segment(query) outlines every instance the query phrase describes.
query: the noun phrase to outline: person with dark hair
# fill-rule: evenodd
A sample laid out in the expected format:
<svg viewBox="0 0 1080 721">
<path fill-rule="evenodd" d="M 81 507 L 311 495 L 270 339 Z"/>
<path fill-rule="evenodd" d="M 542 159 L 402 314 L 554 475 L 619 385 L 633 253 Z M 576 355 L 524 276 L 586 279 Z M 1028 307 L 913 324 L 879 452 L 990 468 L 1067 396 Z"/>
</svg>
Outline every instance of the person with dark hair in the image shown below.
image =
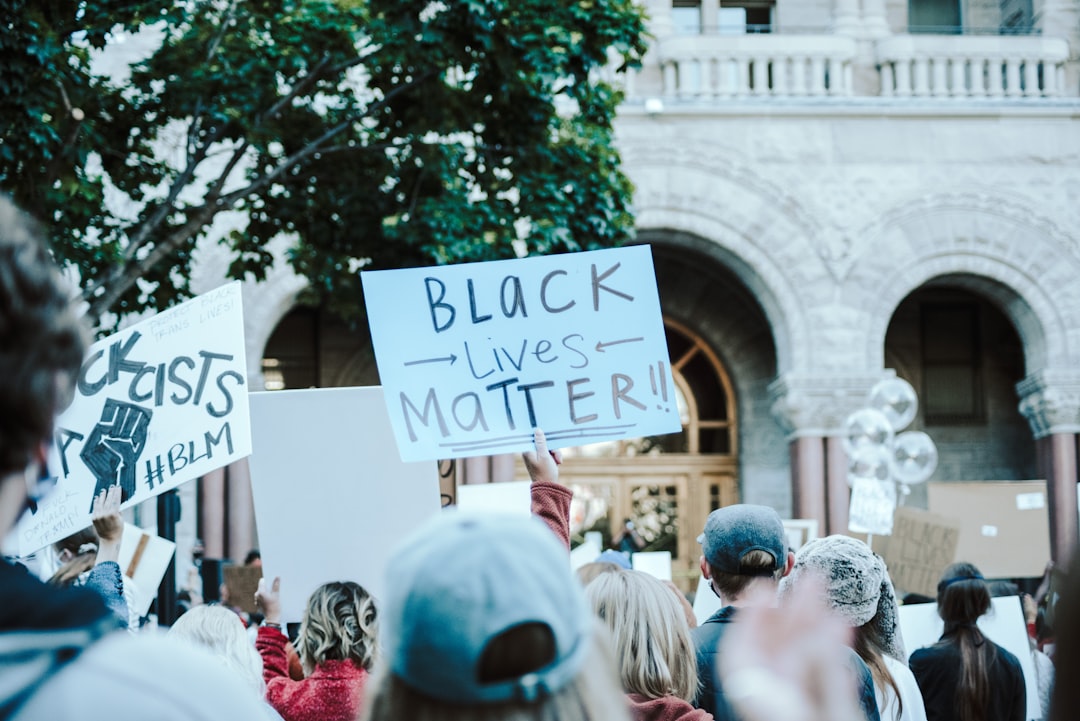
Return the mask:
<svg viewBox="0 0 1080 721">
<path fill-rule="evenodd" d="M 793 569 L 795 555 L 789 551 L 783 523 L 776 511 L 770 507 L 748 504 L 737 504 L 715 510 L 707 518 L 704 531 L 698 539 L 702 545 L 701 570 L 711 589 L 721 600 L 723 607 L 691 632 L 695 645 L 701 690 L 694 704 L 722 721 L 739 718 L 725 696 L 725 690 L 718 682 L 717 665 L 720 645 L 729 626 L 736 622 L 741 609 L 776 606 L 779 581 Z M 845 650 L 849 654 L 852 673 L 856 682 L 860 704 L 867 720 L 876 721 L 880 719 L 874 695 L 874 686 L 870 670 L 853 651 Z"/>
<path fill-rule="evenodd" d="M 73 719 L 121 721 L 152 718 L 161 721 L 259 718 L 259 705 L 238 681 L 223 675 L 212 656 L 167 639 L 119 632 L 121 621 L 108 611 L 101 597 L 90 590 L 49 587 L 5 560 L 0 560 L 0 717 L 6 721 L 28 721 L 36 719 Z M 34 224 L 5 198 L 0 196 L 0 538 L 6 538 L 24 513 L 35 507 L 52 485 L 46 466 L 56 416 L 70 400 L 84 355 L 86 334 L 71 307 L 72 294 L 57 270 Z"/>
<path fill-rule="evenodd" d="M 1011 653 L 986 637 L 977 626 L 977 620 L 991 609 L 991 597 L 987 584 L 974 564 L 960 562 L 946 568 L 937 588 L 938 613 L 944 622 L 943 634 L 937 644 L 912 652 L 909 662 L 924 698 L 928 721 L 1024 721 L 1026 717 L 1026 694 L 1025 683 L 1019 660 Z"/>
</svg>

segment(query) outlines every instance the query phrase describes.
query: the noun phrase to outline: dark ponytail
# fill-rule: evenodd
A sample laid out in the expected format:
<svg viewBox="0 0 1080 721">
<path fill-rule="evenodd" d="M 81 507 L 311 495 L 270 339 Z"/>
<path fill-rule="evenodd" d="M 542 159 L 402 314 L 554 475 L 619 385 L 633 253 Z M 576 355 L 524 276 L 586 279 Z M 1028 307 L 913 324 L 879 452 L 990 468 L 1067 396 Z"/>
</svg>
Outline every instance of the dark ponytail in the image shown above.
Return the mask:
<svg viewBox="0 0 1080 721">
<path fill-rule="evenodd" d="M 990 609 L 991 598 L 988 586 L 976 567 L 969 563 L 956 563 L 947 567 L 937 588 L 938 613 L 944 622 L 944 634 L 939 644 L 954 644 L 959 648 L 962 668 L 955 698 L 954 718 L 960 721 L 981 721 L 988 716 L 991 697 L 991 685 L 989 671 L 996 657 L 996 647 L 986 639 L 976 625 L 978 619 Z"/>
</svg>

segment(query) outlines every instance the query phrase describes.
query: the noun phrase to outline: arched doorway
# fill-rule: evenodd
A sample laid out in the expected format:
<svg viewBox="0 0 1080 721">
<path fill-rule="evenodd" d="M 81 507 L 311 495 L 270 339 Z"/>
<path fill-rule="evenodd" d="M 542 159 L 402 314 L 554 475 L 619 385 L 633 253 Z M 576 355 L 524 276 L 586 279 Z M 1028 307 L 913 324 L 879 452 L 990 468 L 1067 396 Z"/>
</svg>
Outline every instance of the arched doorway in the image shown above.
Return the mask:
<svg viewBox="0 0 1080 721">
<path fill-rule="evenodd" d="M 1015 326 L 993 299 L 994 286 L 991 282 L 962 276 L 944 276 L 928 282 L 907 296 L 894 311 L 885 338 L 885 364 L 914 386 L 920 398 L 919 412 L 911 427 L 931 434 L 939 450 L 939 461 L 934 481 L 1020 480 L 1037 478 L 1035 444 L 1028 423 L 1019 412 L 1016 385 L 1025 376 L 1025 349 Z M 914 486 L 911 504 L 925 506 L 925 486 Z"/>
</svg>

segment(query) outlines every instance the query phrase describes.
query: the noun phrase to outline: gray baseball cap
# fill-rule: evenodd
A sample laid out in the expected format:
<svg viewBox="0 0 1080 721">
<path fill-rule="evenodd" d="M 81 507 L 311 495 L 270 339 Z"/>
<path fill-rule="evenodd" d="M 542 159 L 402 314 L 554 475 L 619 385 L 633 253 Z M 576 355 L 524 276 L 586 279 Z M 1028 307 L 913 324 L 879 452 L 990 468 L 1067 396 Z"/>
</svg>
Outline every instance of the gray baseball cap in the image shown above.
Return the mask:
<svg viewBox="0 0 1080 721">
<path fill-rule="evenodd" d="M 546 525 L 534 518 L 445 510 L 403 542 L 387 566 L 388 581 L 380 619 L 384 654 L 394 675 L 422 694 L 451 703 L 494 703 L 536 700 L 560 690 L 577 675 L 587 654 L 592 618 L 581 589 L 571 572 L 567 552 Z M 511 629 L 532 622 L 548 627 L 555 645 L 554 659 L 547 665 L 511 679 L 485 683 L 479 679 L 480 662 L 489 642 Z"/>
<path fill-rule="evenodd" d="M 710 566 L 722 572 L 737 575 L 766 575 L 782 568 L 787 558 L 787 539 L 781 518 L 775 510 L 766 506 L 747 504 L 737 504 L 715 510 L 708 516 L 703 533 L 697 538 L 703 547 L 703 554 Z M 755 550 L 766 551 L 776 560 L 773 568 L 756 574 L 740 574 L 741 559 L 749 552 Z"/>
</svg>

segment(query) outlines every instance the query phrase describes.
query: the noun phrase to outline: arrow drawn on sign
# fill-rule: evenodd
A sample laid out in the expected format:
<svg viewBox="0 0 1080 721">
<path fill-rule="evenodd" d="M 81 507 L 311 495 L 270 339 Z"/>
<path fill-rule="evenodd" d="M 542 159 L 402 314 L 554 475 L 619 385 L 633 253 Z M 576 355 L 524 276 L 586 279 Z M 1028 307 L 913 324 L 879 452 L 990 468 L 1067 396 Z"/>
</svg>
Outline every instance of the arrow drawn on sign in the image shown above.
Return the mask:
<svg viewBox="0 0 1080 721">
<path fill-rule="evenodd" d="M 458 357 L 453 354 L 446 357 L 441 357 L 405 362 L 403 366 L 410 366 L 431 363 L 445 362 L 449 361 L 452 366 Z"/>
<path fill-rule="evenodd" d="M 644 337 L 638 337 L 636 338 L 632 338 L 606 342 L 601 341 L 596 344 L 595 349 L 598 352 L 605 352 L 605 349 L 611 346 L 627 343 L 643 341 Z"/>
</svg>

